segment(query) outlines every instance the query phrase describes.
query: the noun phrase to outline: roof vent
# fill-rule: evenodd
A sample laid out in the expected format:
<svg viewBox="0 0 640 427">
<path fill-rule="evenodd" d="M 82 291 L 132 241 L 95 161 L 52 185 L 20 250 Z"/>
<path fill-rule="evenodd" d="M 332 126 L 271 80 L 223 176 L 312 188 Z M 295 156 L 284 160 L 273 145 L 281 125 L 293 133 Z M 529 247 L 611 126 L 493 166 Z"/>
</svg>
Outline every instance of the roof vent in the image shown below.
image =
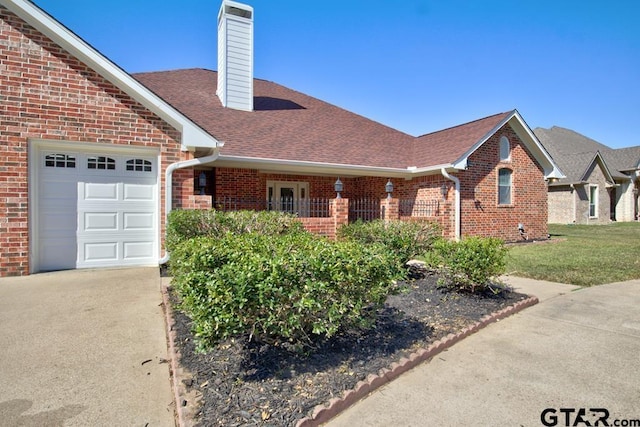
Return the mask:
<svg viewBox="0 0 640 427">
<path fill-rule="evenodd" d="M 223 0 L 218 17 L 218 75 L 217 94 L 223 106 L 229 108 L 247 111 L 253 111 L 253 8 L 247 5 L 227 0 Z"/>
</svg>

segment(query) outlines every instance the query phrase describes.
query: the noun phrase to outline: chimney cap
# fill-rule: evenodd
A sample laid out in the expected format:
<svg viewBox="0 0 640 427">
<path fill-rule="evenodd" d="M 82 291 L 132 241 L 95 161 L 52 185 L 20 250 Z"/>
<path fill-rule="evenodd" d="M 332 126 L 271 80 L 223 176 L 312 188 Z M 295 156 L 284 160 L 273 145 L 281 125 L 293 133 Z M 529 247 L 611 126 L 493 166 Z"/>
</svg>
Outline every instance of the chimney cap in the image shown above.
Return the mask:
<svg viewBox="0 0 640 427">
<path fill-rule="evenodd" d="M 253 9 L 251 6 L 233 1 L 229 0 L 223 0 L 220 11 L 218 19 L 220 19 L 223 13 L 251 20 L 253 19 Z"/>
</svg>

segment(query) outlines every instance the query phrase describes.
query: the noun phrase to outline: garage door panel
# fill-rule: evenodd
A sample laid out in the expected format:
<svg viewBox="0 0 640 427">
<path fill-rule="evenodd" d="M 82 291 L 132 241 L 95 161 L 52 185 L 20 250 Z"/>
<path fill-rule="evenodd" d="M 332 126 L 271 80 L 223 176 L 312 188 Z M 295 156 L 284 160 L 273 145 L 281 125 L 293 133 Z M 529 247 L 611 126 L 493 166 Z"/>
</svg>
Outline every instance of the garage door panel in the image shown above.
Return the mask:
<svg viewBox="0 0 640 427">
<path fill-rule="evenodd" d="M 119 187 L 118 183 L 103 183 L 86 182 L 82 183 L 83 187 L 82 199 L 89 201 L 95 200 L 104 201 L 117 201 L 119 198 L 118 186 Z"/>
<path fill-rule="evenodd" d="M 103 231 L 110 230 L 117 231 L 119 227 L 118 226 L 118 214 L 113 212 L 106 213 L 102 212 L 84 212 L 84 223 L 81 229 L 84 231 Z"/>
<path fill-rule="evenodd" d="M 129 242 L 123 242 L 123 258 L 126 260 L 132 260 L 148 258 L 153 256 L 154 248 L 154 242 L 150 241 L 133 241 Z"/>
<path fill-rule="evenodd" d="M 155 220 L 155 216 L 153 212 L 124 212 L 123 215 L 123 226 L 124 230 L 153 230 Z"/>
<path fill-rule="evenodd" d="M 90 242 L 83 244 L 84 253 L 80 261 L 82 263 L 86 262 L 107 261 L 114 262 L 118 260 L 118 242 Z"/>
<path fill-rule="evenodd" d="M 123 201 L 145 201 L 150 202 L 155 201 L 156 196 L 155 185 L 149 185 L 127 184 L 125 182 L 124 187 Z"/>
<path fill-rule="evenodd" d="M 109 241 L 102 241 L 96 240 L 80 242 L 80 258 L 78 261 L 81 266 L 90 266 L 97 263 L 112 263 L 114 262 L 123 263 L 145 259 L 154 258 L 155 241 L 151 240 L 146 240 L 143 238 L 136 239 L 135 237 L 125 241 L 121 239 Z"/>
</svg>

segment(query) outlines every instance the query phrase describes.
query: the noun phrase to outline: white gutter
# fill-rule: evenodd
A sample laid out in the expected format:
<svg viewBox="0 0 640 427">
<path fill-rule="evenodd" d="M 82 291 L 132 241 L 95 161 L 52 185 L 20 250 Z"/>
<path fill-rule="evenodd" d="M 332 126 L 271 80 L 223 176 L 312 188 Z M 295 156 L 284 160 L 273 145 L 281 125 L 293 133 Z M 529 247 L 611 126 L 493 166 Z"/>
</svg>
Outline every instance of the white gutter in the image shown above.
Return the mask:
<svg viewBox="0 0 640 427">
<path fill-rule="evenodd" d="M 219 151 L 217 149 L 214 154 L 189 160 L 181 161 L 172 164 L 167 167 L 165 174 L 165 211 L 164 222 L 167 223 L 168 216 L 172 209 L 172 173 L 176 170 L 211 163 L 218 159 L 219 155 Z M 170 254 L 166 250 L 164 256 L 158 260 L 158 264 L 161 265 L 169 261 Z"/>
<path fill-rule="evenodd" d="M 275 170 L 281 170 L 285 165 L 287 171 L 305 173 L 315 169 L 317 173 L 321 173 L 337 175 L 382 176 L 410 179 L 415 176 L 423 174 L 437 173 L 444 167 L 450 168 L 453 165 L 449 164 L 436 165 L 424 168 L 419 168 L 412 166 L 406 168 L 376 167 L 362 165 L 319 162 L 296 160 L 286 160 L 282 159 L 227 155 L 221 154 L 217 161 L 227 167 L 226 162 L 233 163 L 235 167 L 240 167 L 263 168 L 268 169 L 271 167 Z"/>
<path fill-rule="evenodd" d="M 460 223 L 461 217 L 461 209 L 460 186 L 460 180 L 456 177 L 449 174 L 444 167 L 441 170 L 442 175 L 447 179 L 451 180 L 455 185 L 455 212 L 454 217 L 455 223 L 454 228 L 455 232 L 454 235 L 456 241 L 459 241 L 461 237 Z"/>
</svg>

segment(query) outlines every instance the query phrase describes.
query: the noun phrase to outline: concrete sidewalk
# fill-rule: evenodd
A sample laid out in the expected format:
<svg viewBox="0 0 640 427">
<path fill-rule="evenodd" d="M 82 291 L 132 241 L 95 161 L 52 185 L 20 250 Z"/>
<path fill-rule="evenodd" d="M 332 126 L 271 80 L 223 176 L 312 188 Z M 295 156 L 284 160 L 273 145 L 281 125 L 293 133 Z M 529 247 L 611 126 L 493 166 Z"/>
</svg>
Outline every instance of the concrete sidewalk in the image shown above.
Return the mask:
<svg viewBox="0 0 640 427">
<path fill-rule="evenodd" d="M 167 358 L 167 347 L 158 267 L 123 269 L 79 270 L 40 274 L 25 277 L 0 279 L 0 424 L 10 426 L 175 426 L 174 410 Z"/>
<path fill-rule="evenodd" d="M 565 413 L 558 412 L 560 408 L 586 408 L 585 419 L 594 425 L 597 418 L 588 408 L 603 408 L 609 411 L 609 426 L 616 419 L 640 419 L 640 280 L 605 285 L 573 291 L 571 285 L 557 285 L 516 278 L 505 278 L 518 291 L 540 296 L 539 304 L 489 326 L 379 389 L 326 424 L 330 427 L 355 426 L 487 426 L 492 425 L 541 426 L 541 413 L 547 408 L 556 408 L 559 425 L 574 425 L 576 413 L 570 414 L 570 424 L 565 424 Z"/>
</svg>

